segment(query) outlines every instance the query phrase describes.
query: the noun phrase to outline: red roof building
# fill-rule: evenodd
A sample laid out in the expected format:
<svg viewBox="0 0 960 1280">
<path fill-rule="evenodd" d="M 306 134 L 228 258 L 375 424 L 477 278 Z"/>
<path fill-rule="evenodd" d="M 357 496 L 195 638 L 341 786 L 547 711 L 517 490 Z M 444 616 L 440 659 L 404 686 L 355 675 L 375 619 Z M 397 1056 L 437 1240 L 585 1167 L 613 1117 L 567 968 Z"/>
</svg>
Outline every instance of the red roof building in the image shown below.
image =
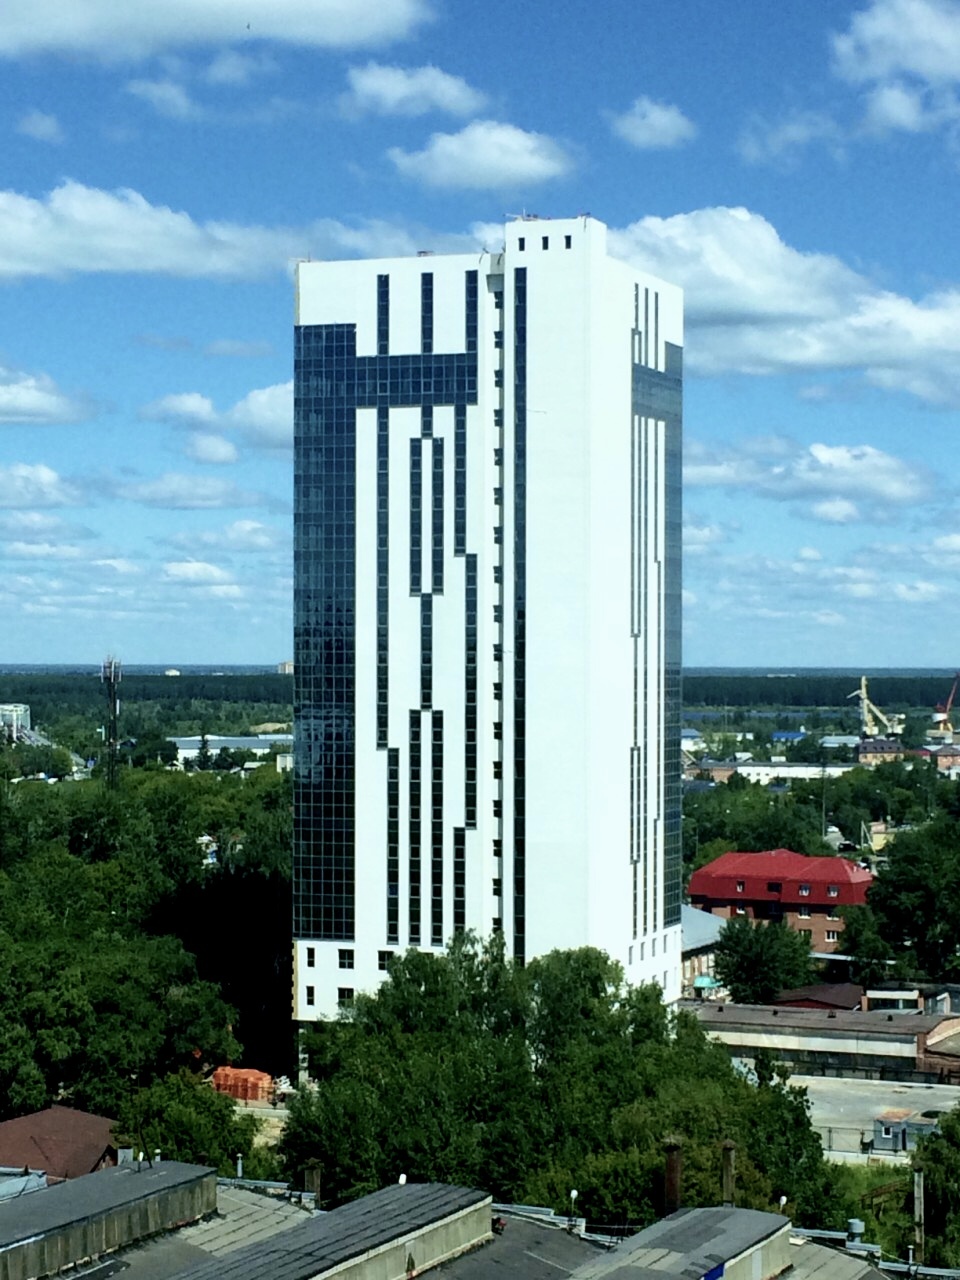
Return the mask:
<svg viewBox="0 0 960 1280">
<path fill-rule="evenodd" d="M 115 1120 L 56 1105 L 44 1110 L 0 1123 L 0 1166 L 31 1169 L 45 1172 L 50 1182 L 79 1177 L 116 1163 L 116 1147 L 112 1134 Z"/>
<path fill-rule="evenodd" d="M 695 906 L 727 918 L 738 914 L 755 920 L 782 921 L 808 936 L 814 952 L 839 951 L 843 924 L 838 908 L 849 905 L 863 905 L 873 878 L 869 871 L 842 857 L 813 857 L 782 849 L 762 852 L 729 852 L 694 872 L 689 885 L 690 902 Z"/>
</svg>

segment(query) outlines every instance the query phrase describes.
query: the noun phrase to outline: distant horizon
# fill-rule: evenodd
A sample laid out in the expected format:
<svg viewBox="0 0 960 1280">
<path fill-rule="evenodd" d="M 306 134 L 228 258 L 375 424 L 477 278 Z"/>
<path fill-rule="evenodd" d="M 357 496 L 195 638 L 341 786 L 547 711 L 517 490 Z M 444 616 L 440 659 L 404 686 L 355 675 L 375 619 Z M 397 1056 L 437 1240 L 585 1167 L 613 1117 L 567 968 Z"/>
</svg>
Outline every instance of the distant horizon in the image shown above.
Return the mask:
<svg viewBox="0 0 960 1280">
<path fill-rule="evenodd" d="M 865 676 L 869 678 L 889 676 L 943 677 L 951 680 L 956 674 L 956 667 L 921 666 L 915 667 L 901 666 L 871 667 L 862 665 L 846 666 L 771 666 L 748 664 L 743 666 L 691 664 L 682 668 L 684 676 L 712 675 L 765 676 L 773 678 L 790 678 L 794 676 Z M 151 662 L 127 662 L 120 657 L 122 669 L 126 673 L 163 675 L 174 670 L 182 674 L 231 674 L 236 673 L 285 674 L 277 671 L 279 661 L 236 663 L 212 662 L 179 662 L 175 659 Z M 0 675 L 32 674 L 48 671 L 82 674 L 99 674 L 101 662 L 0 662 Z"/>
</svg>

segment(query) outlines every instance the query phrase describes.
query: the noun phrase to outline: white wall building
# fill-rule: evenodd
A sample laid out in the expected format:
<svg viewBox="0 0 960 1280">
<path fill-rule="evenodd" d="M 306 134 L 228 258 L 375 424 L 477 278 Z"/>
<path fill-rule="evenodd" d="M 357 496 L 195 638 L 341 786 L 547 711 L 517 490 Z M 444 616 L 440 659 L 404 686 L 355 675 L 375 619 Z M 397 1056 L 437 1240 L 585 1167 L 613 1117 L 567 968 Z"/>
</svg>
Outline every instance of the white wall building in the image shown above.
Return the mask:
<svg viewBox="0 0 960 1280">
<path fill-rule="evenodd" d="M 607 257 L 605 225 L 581 219 L 511 221 L 502 253 L 299 264 L 297 276 L 295 398 L 295 1018 L 330 1017 L 340 1001 L 380 983 L 391 953 L 411 946 L 440 949 L 457 930 L 503 931 L 509 952 L 522 962 L 556 948 L 597 945 L 622 962 L 631 982 L 657 981 L 674 1001 L 680 988 L 680 520 L 682 302 L 679 290 Z"/>
</svg>

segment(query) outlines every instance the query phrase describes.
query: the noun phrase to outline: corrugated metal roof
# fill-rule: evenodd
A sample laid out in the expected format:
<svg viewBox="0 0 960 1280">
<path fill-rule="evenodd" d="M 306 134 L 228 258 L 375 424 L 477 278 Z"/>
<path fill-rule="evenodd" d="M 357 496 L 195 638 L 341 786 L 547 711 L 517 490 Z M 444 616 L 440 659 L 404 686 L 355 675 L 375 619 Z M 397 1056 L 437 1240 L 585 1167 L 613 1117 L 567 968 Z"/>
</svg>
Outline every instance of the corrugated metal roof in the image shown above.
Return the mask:
<svg viewBox="0 0 960 1280">
<path fill-rule="evenodd" d="M 682 903 L 681 912 L 681 946 L 684 953 L 698 950 L 716 944 L 727 922 L 725 918 L 716 916 L 709 912 Z"/>
<path fill-rule="evenodd" d="M 181 1272 L 182 1280 L 305 1280 L 460 1212 L 491 1199 L 484 1192 L 436 1183 L 394 1185 L 317 1217 L 267 1240 Z"/>
</svg>

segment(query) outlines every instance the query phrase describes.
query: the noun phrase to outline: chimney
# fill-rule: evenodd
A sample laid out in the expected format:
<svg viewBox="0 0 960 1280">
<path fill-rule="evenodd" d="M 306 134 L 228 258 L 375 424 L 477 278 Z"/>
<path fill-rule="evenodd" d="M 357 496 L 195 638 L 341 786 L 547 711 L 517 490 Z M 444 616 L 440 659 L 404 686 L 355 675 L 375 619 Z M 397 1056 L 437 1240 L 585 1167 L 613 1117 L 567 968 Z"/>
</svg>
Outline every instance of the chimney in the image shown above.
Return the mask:
<svg viewBox="0 0 960 1280">
<path fill-rule="evenodd" d="M 677 1211 L 681 1206 L 681 1138 L 672 1135 L 665 1138 L 663 1144 L 666 1156 L 665 1173 L 664 1204 L 666 1215 Z"/>
<path fill-rule="evenodd" d="M 730 1139 L 724 1141 L 722 1149 L 722 1202 L 725 1207 L 733 1207 L 735 1203 L 735 1160 L 736 1144 Z"/>
</svg>

